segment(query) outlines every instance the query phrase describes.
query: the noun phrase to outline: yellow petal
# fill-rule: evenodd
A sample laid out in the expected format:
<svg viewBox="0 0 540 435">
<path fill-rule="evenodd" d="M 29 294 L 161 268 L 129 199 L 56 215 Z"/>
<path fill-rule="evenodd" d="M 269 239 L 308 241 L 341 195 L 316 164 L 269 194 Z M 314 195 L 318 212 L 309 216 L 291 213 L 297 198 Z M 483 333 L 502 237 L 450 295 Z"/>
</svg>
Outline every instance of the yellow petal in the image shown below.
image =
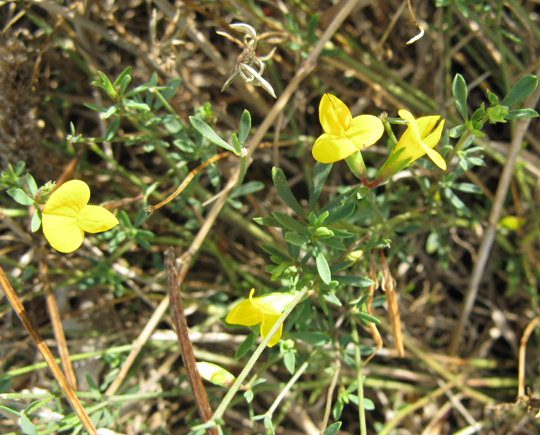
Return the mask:
<svg viewBox="0 0 540 435">
<path fill-rule="evenodd" d="M 252 303 L 251 299 L 246 299 L 237 305 L 230 311 L 225 320 L 228 324 L 236 324 L 246 326 L 252 326 L 262 322 L 263 316 L 258 306 Z M 250 293 L 250 297 L 253 294 L 254 290 L 253 288 Z"/>
<path fill-rule="evenodd" d="M 90 233 L 94 233 L 106 231 L 117 225 L 119 223 L 117 218 L 108 210 L 101 206 L 85 205 L 80 212 L 78 216 L 78 224 L 81 228 L 83 230 Z"/>
<path fill-rule="evenodd" d="M 315 142 L 313 146 L 312 152 L 314 159 L 322 163 L 331 163 L 345 159 L 357 151 L 357 149 L 348 137 L 344 134 L 340 136 L 336 136 L 328 134 L 322 134 Z"/>
<path fill-rule="evenodd" d="M 319 108 L 319 119 L 325 133 L 338 136 L 346 131 L 351 121 L 351 115 L 347 106 L 338 98 L 331 94 L 324 94 L 321 100 Z"/>
<path fill-rule="evenodd" d="M 438 126 L 437 126 L 436 130 L 425 138 L 423 139 L 423 143 L 430 148 L 434 148 L 435 146 L 439 141 L 441 137 L 444 124 L 445 120 L 442 120 Z"/>
<path fill-rule="evenodd" d="M 71 180 L 61 185 L 51 196 L 44 207 L 43 214 L 62 216 L 67 216 L 76 217 L 82 208 L 88 203 L 90 196 L 90 190 L 87 184 L 80 180 Z"/>
<path fill-rule="evenodd" d="M 402 138 L 405 142 L 414 141 L 420 141 L 420 134 L 417 123 L 412 114 L 406 110 L 402 109 L 398 111 L 400 117 L 408 121 L 407 128 L 400 140 L 400 142 Z"/>
<path fill-rule="evenodd" d="M 416 120 L 416 124 L 417 124 L 420 135 L 420 136 L 423 140 L 431 131 L 437 122 L 440 118 L 439 114 L 436 116 L 431 116 L 421 117 L 417 119 Z"/>
<path fill-rule="evenodd" d="M 361 115 L 352 119 L 346 134 L 357 149 L 358 150 L 371 146 L 380 139 L 384 131 L 384 127 L 382 122 L 378 117 L 371 115 Z"/>
<path fill-rule="evenodd" d="M 281 314 L 268 314 L 263 317 L 260 328 L 261 337 L 264 339 L 268 334 L 279 318 Z M 281 325 L 276 332 L 270 340 L 267 345 L 268 347 L 272 347 L 279 342 L 280 338 L 281 338 L 282 334 L 283 325 Z"/>
<path fill-rule="evenodd" d="M 445 170 L 446 170 L 446 164 L 444 160 L 440 154 L 436 151 L 426 146 L 422 143 L 423 148 L 426 153 L 430 158 L 440 169 Z"/>
<path fill-rule="evenodd" d="M 72 216 L 64 216 L 47 214 L 43 213 L 42 218 L 42 224 L 44 235 L 53 248 L 63 253 L 73 252 L 81 246 L 84 238 L 84 233 L 77 224 L 77 218 Z"/>
</svg>

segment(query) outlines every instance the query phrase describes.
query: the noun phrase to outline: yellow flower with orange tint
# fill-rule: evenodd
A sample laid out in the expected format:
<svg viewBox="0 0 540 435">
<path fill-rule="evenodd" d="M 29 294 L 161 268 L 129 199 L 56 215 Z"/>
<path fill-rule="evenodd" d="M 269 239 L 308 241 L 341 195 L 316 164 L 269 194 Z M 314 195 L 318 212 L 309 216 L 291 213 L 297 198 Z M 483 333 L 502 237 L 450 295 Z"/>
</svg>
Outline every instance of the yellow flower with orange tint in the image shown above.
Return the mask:
<svg viewBox="0 0 540 435">
<path fill-rule="evenodd" d="M 119 223 L 116 217 L 109 211 L 102 206 L 87 205 L 90 198 L 90 190 L 87 184 L 80 180 L 71 180 L 61 185 L 50 197 L 46 204 L 42 213 L 42 223 L 44 235 L 54 249 L 64 253 L 72 252 L 79 248 L 83 241 L 85 232 L 96 233 L 109 230 Z"/>
<path fill-rule="evenodd" d="M 253 298 L 254 289 L 252 289 L 248 298 L 237 305 L 230 311 L 225 320 L 228 324 L 236 324 L 246 326 L 253 326 L 260 323 L 260 333 L 263 340 L 275 324 L 288 304 L 294 299 L 295 293 L 270 293 L 260 297 Z M 281 325 L 266 346 L 271 347 L 278 343 L 281 337 L 283 325 Z"/>
<path fill-rule="evenodd" d="M 356 152 L 372 145 L 379 140 L 383 133 L 384 129 L 383 125 L 380 119 L 372 115 L 362 115 L 352 118 L 349 108 L 338 98 L 328 93 L 323 95 L 319 108 L 319 117 L 324 133 L 314 143 L 312 152 L 314 159 L 322 163 L 330 163 L 345 159 Z"/>
</svg>

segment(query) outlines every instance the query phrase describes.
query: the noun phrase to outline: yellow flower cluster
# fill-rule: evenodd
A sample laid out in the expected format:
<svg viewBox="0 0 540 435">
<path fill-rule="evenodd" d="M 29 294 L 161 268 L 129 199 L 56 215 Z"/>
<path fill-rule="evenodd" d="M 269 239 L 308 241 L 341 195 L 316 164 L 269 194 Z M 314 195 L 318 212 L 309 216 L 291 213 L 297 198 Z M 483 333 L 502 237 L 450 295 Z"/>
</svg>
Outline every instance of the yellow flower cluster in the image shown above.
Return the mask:
<svg viewBox="0 0 540 435">
<path fill-rule="evenodd" d="M 372 145 L 380 139 L 384 130 L 383 125 L 380 119 L 371 115 L 363 115 L 352 118 L 348 107 L 338 98 L 330 94 L 324 94 L 321 100 L 319 108 L 319 117 L 324 132 L 315 142 L 312 149 L 313 157 L 321 163 L 330 163 L 345 159 L 357 152 Z M 415 119 L 413 115 L 406 110 L 398 110 L 400 117 L 408 121 L 406 130 L 392 150 L 388 160 L 389 165 L 383 165 L 382 172 L 386 176 L 396 168 L 406 166 L 426 154 L 437 166 L 444 170 L 446 169 L 446 164 L 440 154 L 433 149 L 441 138 L 444 120 L 440 122 L 436 129 L 432 131 L 441 116 L 428 116 Z"/>
</svg>

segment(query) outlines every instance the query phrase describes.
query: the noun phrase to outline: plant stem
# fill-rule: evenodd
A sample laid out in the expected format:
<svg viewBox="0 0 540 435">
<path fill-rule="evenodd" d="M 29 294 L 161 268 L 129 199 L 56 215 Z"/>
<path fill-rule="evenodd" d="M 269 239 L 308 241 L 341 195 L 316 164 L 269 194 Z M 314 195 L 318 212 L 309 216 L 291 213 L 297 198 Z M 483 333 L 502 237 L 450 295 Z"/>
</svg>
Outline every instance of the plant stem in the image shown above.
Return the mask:
<svg viewBox="0 0 540 435">
<path fill-rule="evenodd" d="M 359 403 L 359 412 L 360 434 L 363 435 L 367 435 L 367 434 L 364 405 L 364 389 L 363 391 L 362 360 L 360 350 L 359 337 L 356 322 L 356 317 L 353 313 L 350 316 L 352 338 L 355 348 L 355 359 L 357 379 L 357 387 Z"/>
</svg>

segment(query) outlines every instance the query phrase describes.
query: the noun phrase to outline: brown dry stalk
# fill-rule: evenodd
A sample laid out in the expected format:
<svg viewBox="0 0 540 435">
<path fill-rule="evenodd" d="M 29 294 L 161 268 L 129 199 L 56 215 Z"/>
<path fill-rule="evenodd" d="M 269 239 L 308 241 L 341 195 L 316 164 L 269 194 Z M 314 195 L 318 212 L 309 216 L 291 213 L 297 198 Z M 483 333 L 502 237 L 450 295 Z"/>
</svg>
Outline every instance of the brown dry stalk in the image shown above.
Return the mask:
<svg viewBox="0 0 540 435">
<path fill-rule="evenodd" d="M 382 248 L 380 251 L 380 258 L 383 277 L 381 283 L 381 287 L 385 293 L 388 306 L 389 315 L 392 328 L 392 334 L 394 338 L 396 349 L 398 352 L 399 357 L 404 357 L 404 350 L 401 329 L 401 323 L 395 289 L 395 282 L 392 276 L 385 258 Z"/>
<path fill-rule="evenodd" d="M 212 411 L 199 373 L 197 368 L 196 361 L 191 343 L 187 324 L 184 312 L 178 272 L 178 267 L 173 248 L 168 248 L 165 252 L 165 262 L 167 277 L 167 284 L 173 322 L 177 333 L 178 343 L 184 365 L 199 414 L 204 424 L 212 418 Z M 211 427 L 207 429 L 207 433 L 217 435 L 218 432 L 216 427 Z"/>
<path fill-rule="evenodd" d="M 49 280 L 47 263 L 44 260 L 44 254 L 43 250 L 40 250 L 39 269 L 40 275 L 43 285 L 50 318 L 60 357 L 66 378 L 73 390 L 77 390 L 77 380 L 69 357 L 69 353 L 63 329 L 60 315 L 55 297 L 51 289 Z"/>
<path fill-rule="evenodd" d="M 45 343 L 39 332 L 28 316 L 17 294 L 12 287 L 0 265 L 0 283 L 10 303 L 26 329 L 51 370 L 60 387 L 64 393 L 71 406 L 79 418 L 84 427 L 90 435 L 97 435 L 97 431 L 76 395 L 64 376 L 49 348 Z"/>
<path fill-rule="evenodd" d="M 373 316 L 372 302 L 374 297 L 374 292 L 378 285 L 376 270 L 376 264 L 374 259 L 372 253 L 370 253 L 369 269 L 368 278 L 372 280 L 374 284 L 368 287 L 369 296 L 366 302 L 367 313 L 371 316 Z M 371 322 L 369 324 L 372 336 L 377 348 L 372 354 L 367 357 L 363 364 L 364 366 L 375 356 L 378 351 L 382 348 L 383 344 L 381 336 L 377 328 L 375 323 Z"/>
<path fill-rule="evenodd" d="M 203 169 L 213 163 L 231 154 L 230 152 L 224 152 L 214 156 L 203 163 L 190 172 L 178 188 L 171 195 L 161 202 L 154 206 L 150 206 L 145 210 L 147 215 L 151 215 L 156 210 L 160 208 L 168 203 L 181 193 L 193 178 Z"/>
<path fill-rule="evenodd" d="M 529 338 L 532 332 L 537 325 L 540 321 L 540 316 L 538 316 L 532 320 L 526 328 L 520 341 L 519 355 L 518 382 L 518 395 L 517 397 L 518 401 L 522 399 L 526 401 L 525 390 L 525 368 L 526 346 Z"/>
</svg>

